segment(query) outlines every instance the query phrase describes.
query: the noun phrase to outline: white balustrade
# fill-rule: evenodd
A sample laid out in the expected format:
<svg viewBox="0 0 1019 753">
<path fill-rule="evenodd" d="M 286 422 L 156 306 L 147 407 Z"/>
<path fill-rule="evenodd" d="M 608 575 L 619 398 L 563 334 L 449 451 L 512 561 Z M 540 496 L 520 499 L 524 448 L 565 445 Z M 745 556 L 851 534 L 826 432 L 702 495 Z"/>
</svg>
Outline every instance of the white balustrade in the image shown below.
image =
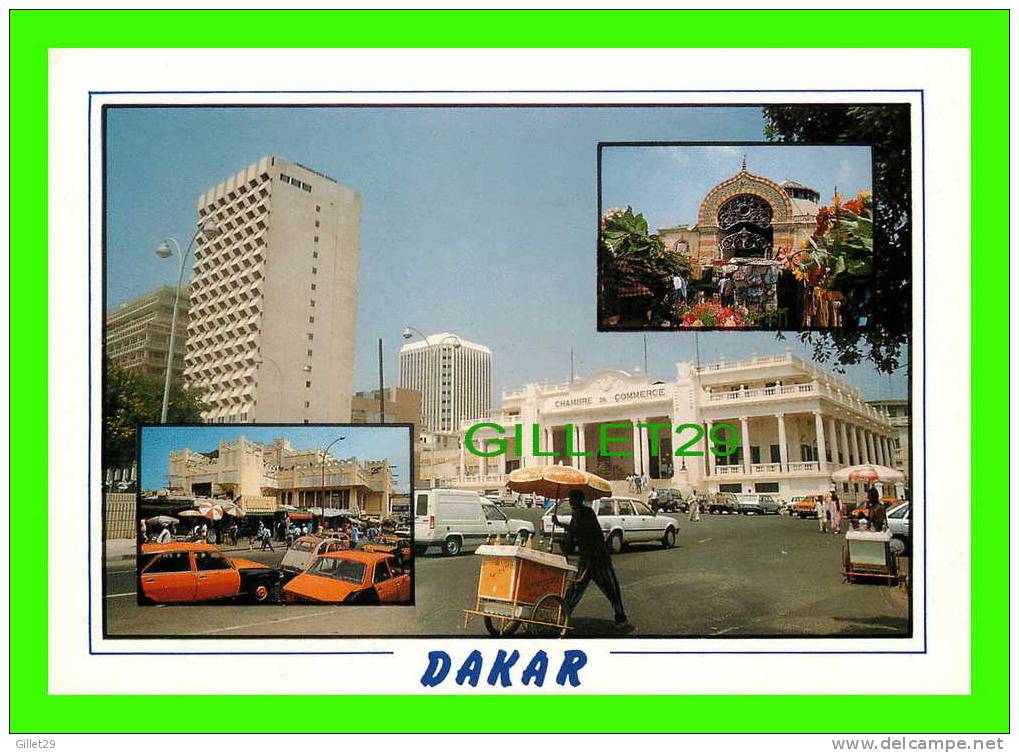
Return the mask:
<svg viewBox="0 0 1019 753">
<path fill-rule="evenodd" d="M 805 462 L 789 462 L 789 470 L 791 473 L 796 472 L 819 472 L 819 465 L 817 461 L 809 461 Z"/>
<path fill-rule="evenodd" d="M 743 467 L 740 465 L 716 465 L 716 475 L 737 475 L 743 473 Z"/>
</svg>

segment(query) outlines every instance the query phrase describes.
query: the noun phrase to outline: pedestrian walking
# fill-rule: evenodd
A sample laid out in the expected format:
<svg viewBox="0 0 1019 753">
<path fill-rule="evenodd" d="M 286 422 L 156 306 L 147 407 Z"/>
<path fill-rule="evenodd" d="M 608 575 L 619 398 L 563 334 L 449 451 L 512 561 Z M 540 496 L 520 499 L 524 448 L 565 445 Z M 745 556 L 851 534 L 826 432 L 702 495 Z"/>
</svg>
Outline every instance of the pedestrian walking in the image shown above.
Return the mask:
<svg viewBox="0 0 1019 753">
<path fill-rule="evenodd" d="M 693 495 L 689 503 L 689 511 L 688 517 L 691 522 L 700 522 L 700 501 L 698 495 Z"/>
<path fill-rule="evenodd" d="M 268 549 L 273 552 L 275 551 L 272 544 L 271 530 L 267 527 L 263 526 L 260 530 L 261 546 L 261 551 Z"/>
<path fill-rule="evenodd" d="M 572 611 L 579 603 L 592 579 L 611 604 L 614 611 L 615 625 L 619 628 L 630 627 L 623 604 L 620 585 L 611 562 L 611 554 L 598 520 L 593 510 L 584 504 L 584 493 L 574 489 L 569 496 L 571 518 L 568 524 L 560 522 L 553 507 L 553 522 L 564 528 L 568 537 L 576 543 L 579 556 L 579 575 L 571 585 L 566 597 L 567 606 Z"/>
<path fill-rule="evenodd" d="M 658 493 L 656 489 L 652 488 L 649 493 L 647 501 L 653 512 L 658 512 Z"/>
<path fill-rule="evenodd" d="M 842 521 L 843 510 L 839 499 L 836 493 L 831 492 L 829 496 L 830 497 L 828 505 L 830 513 L 831 532 L 835 534 L 840 534 Z"/>
<path fill-rule="evenodd" d="M 350 536 L 352 544 L 352 548 L 356 548 L 360 541 L 361 536 L 359 527 L 357 526 L 356 522 L 352 522 L 350 529 Z"/>
<path fill-rule="evenodd" d="M 815 511 L 817 515 L 818 521 L 819 532 L 826 533 L 828 529 L 828 521 L 830 513 L 823 497 L 823 496 L 818 495 L 815 500 Z"/>
</svg>

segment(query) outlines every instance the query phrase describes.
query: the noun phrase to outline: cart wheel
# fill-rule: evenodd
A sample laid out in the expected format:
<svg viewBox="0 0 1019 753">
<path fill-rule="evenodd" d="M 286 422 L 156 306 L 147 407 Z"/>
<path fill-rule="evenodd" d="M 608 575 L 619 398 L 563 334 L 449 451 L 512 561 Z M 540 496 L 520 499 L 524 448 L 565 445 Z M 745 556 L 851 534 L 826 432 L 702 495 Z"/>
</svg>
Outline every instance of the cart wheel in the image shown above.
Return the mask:
<svg viewBox="0 0 1019 753">
<path fill-rule="evenodd" d="M 486 629 L 490 635 L 498 637 L 511 635 L 517 632 L 521 625 L 520 620 L 515 620 L 496 618 L 485 616 L 484 621 Z"/>
<path fill-rule="evenodd" d="M 536 637 L 550 637 L 554 636 L 565 637 L 569 621 L 569 611 L 564 599 L 556 594 L 546 594 L 539 599 L 532 609 L 531 619 L 557 624 L 554 626 L 529 623 L 526 628 L 528 633 Z"/>
</svg>

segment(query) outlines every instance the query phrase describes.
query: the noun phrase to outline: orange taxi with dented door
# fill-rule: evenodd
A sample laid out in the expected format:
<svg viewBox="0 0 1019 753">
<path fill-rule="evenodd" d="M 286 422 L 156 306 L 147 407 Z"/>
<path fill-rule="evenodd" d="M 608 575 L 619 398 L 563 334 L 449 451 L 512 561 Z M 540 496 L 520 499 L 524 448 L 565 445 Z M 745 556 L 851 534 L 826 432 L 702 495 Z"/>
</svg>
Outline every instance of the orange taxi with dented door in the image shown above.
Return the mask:
<svg viewBox="0 0 1019 753">
<path fill-rule="evenodd" d="M 279 571 L 261 563 L 239 558 L 228 558 L 214 545 L 202 542 L 143 543 L 139 560 L 140 595 L 145 603 L 182 603 L 218 600 L 242 596 L 255 603 L 269 602 L 278 591 L 281 575 Z"/>
<path fill-rule="evenodd" d="M 365 605 L 411 603 L 411 575 L 409 570 L 399 566 L 394 556 L 386 553 L 351 550 L 323 554 L 303 573 L 290 580 L 283 588 L 283 599 L 285 603 L 303 603 L 360 604 Z"/>
</svg>

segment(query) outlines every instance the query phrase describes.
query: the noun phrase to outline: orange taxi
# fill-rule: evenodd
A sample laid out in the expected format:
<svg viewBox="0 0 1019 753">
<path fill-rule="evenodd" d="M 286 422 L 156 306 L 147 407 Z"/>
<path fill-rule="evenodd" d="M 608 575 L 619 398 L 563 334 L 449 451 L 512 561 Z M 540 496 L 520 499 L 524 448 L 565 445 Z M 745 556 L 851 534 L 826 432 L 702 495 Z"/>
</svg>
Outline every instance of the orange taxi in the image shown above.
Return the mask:
<svg viewBox="0 0 1019 753">
<path fill-rule="evenodd" d="M 854 521 L 866 521 L 869 514 L 866 501 L 857 503 L 857 506 L 848 512 L 848 516 Z M 893 497 L 883 497 L 879 500 L 884 506 L 886 510 L 898 504 L 902 501 Z"/>
<path fill-rule="evenodd" d="M 383 553 L 393 555 L 397 565 L 409 564 L 412 560 L 413 555 L 411 542 L 409 538 L 395 535 L 388 535 L 384 534 L 361 544 L 360 551 Z"/>
<path fill-rule="evenodd" d="M 802 519 L 809 518 L 817 518 L 816 503 L 819 495 L 807 495 L 809 496 L 798 497 L 794 499 L 790 507 L 790 516 L 796 515 Z"/>
<path fill-rule="evenodd" d="M 395 556 L 386 553 L 355 550 L 328 553 L 322 555 L 303 573 L 290 580 L 283 588 L 283 599 L 285 603 L 311 602 L 337 604 L 341 603 L 361 605 L 411 603 L 411 574 L 397 565 Z"/>
<path fill-rule="evenodd" d="M 140 593 L 143 601 L 150 603 L 179 603 L 207 601 L 244 596 L 256 604 L 270 601 L 281 579 L 280 571 L 261 563 L 239 558 L 228 558 L 214 545 L 202 542 L 143 543 L 139 560 Z"/>
</svg>

